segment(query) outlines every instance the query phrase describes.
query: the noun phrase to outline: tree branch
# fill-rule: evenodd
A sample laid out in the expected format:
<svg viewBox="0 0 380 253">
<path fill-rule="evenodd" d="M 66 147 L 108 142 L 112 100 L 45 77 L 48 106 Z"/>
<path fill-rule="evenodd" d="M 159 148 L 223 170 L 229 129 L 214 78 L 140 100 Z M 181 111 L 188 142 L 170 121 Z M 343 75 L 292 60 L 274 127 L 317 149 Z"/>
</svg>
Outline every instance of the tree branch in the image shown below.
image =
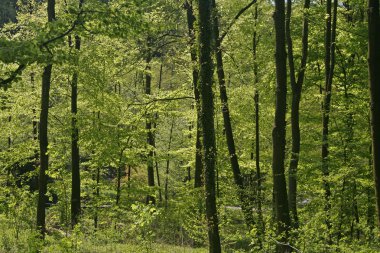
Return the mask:
<svg viewBox="0 0 380 253">
<path fill-rule="evenodd" d="M 24 64 L 20 64 L 18 68 L 14 71 L 11 74 L 8 78 L 4 79 L 0 78 L 0 88 L 7 88 L 10 83 L 19 75 L 23 72 L 22 71 L 26 68 L 26 65 Z"/>
<path fill-rule="evenodd" d="M 244 12 L 246 11 L 253 5 L 258 1 L 256 0 L 252 0 L 252 1 L 238 12 L 229 25 L 225 31 L 223 32 L 219 38 L 220 43 L 222 43 L 222 42 L 232 27 Z"/>
</svg>

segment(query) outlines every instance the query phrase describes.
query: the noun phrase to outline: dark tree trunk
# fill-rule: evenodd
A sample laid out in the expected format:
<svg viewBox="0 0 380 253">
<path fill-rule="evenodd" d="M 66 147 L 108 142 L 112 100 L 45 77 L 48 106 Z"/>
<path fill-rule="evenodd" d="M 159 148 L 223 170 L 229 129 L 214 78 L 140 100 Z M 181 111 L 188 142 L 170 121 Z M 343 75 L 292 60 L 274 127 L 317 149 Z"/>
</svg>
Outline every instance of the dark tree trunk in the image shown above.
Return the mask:
<svg viewBox="0 0 380 253">
<path fill-rule="evenodd" d="M 201 119 L 203 138 L 203 156 L 205 180 L 206 202 L 206 215 L 208 228 L 209 246 L 209 253 L 217 253 L 221 252 L 220 238 L 219 233 L 219 224 L 216 205 L 215 178 L 216 147 L 215 138 L 214 113 L 213 90 L 212 91 L 213 75 L 212 48 L 212 0 L 198 1 L 199 18 L 198 22 L 199 28 L 199 39 L 198 43 L 199 49 L 199 65 L 200 69 L 199 84 L 199 88 L 201 100 Z"/>
<path fill-rule="evenodd" d="M 168 194 L 168 190 L 169 172 L 170 164 L 169 153 L 171 149 L 172 137 L 173 130 L 174 126 L 174 119 L 173 117 L 170 129 L 168 145 L 168 157 L 166 161 L 166 172 L 165 185 L 164 192 L 165 204 L 165 208 L 169 207 L 168 206 L 168 198 L 169 200 Z"/>
<path fill-rule="evenodd" d="M 149 187 L 153 187 L 155 186 L 154 175 L 154 152 L 155 142 L 154 135 L 152 127 L 151 117 L 148 113 L 146 121 L 147 139 L 147 147 L 149 150 L 147 158 L 147 167 L 148 181 L 148 185 Z M 145 94 L 150 95 L 151 93 L 151 74 L 150 72 L 151 68 L 150 64 L 151 60 L 150 43 L 150 38 L 148 38 L 148 49 L 146 61 L 145 87 Z M 151 195 L 151 193 L 149 193 L 149 194 L 146 198 L 146 203 L 148 204 L 150 203 L 155 204 L 155 197 Z"/>
<path fill-rule="evenodd" d="M 159 197 L 159 202 L 162 203 L 162 194 L 160 177 L 159 172 L 159 165 L 156 152 L 156 146 L 154 146 L 154 148 L 155 150 L 153 154 L 154 158 L 155 167 L 157 182 Z M 161 62 L 159 75 L 158 90 L 162 89 L 161 88 L 163 71 L 163 66 Z M 157 124 L 156 122 L 158 118 L 158 114 L 157 111 L 154 115 L 154 117 L 155 121 L 153 125 L 153 129 L 155 129 L 157 128 Z M 154 136 L 153 136 L 154 138 L 156 137 Z"/>
<path fill-rule="evenodd" d="M 277 233 L 280 237 L 283 244 L 278 244 L 276 248 L 276 252 L 290 252 L 291 248 L 287 245 L 288 241 L 290 221 L 286 183 L 284 171 L 285 150 L 286 140 L 286 124 L 285 119 L 287 102 L 286 104 L 287 86 L 286 53 L 285 32 L 285 4 L 284 0 L 275 0 L 275 8 L 274 19 L 276 34 L 276 51 L 275 55 L 276 61 L 276 96 L 275 119 L 272 135 L 273 141 L 273 162 L 272 160 L 273 186 L 275 204 L 277 227 Z"/>
<path fill-rule="evenodd" d="M 322 123 L 323 127 L 322 138 L 322 166 L 323 182 L 325 194 L 325 198 L 326 224 L 328 230 L 327 237 L 327 242 L 329 245 L 332 243 L 331 232 L 331 226 L 332 228 L 330 213 L 331 205 L 330 200 L 331 196 L 331 192 L 329 180 L 329 163 L 328 159 L 329 153 L 329 144 L 328 140 L 329 132 L 329 125 L 331 101 L 332 83 L 335 64 L 335 48 L 336 26 L 337 0 L 334 0 L 333 14 L 332 12 L 331 1 L 326 1 L 326 19 L 325 42 L 325 82 L 324 97 L 322 107 Z"/>
<path fill-rule="evenodd" d="M 101 168 L 97 167 L 96 174 L 96 190 L 95 194 L 96 198 L 96 203 L 94 219 L 94 225 L 95 231 L 98 227 L 98 203 L 100 195 L 100 184 L 99 186 L 100 180 L 100 169 Z"/>
<path fill-rule="evenodd" d="M 121 193 L 121 187 L 122 171 L 125 170 L 125 165 L 123 161 L 123 156 L 124 150 L 125 149 L 121 150 L 119 160 L 119 164 L 117 170 L 117 181 L 116 198 L 116 205 L 119 205 L 120 201 Z"/>
<path fill-rule="evenodd" d="M 368 0 L 368 27 L 369 35 L 368 54 L 369 76 L 369 82 L 371 98 L 371 124 L 372 146 L 372 163 L 374 172 L 375 186 L 378 216 L 378 222 L 380 225 L 380 71 L 379 73 L 380 65 L 380 35 L 379 31 L 380 27 L 379 0 Z"/>
<path fill-rule="evenodd" d="M 52 68 L 52 64 L 50 64 L 44 68 L 42 80 L 41 106 L 40 121 L 40 129 L 39 133 L 40 145 L 40 167 L 38 183 L 39 183 L 38 208 L 37 206 L 37 226 L 43 238 L 46 232 L 45 219 L 45 207 L 47 187 L 46 176 L 46 172 L 48 168 L 48 160 L 49 158 L 47 153 L 48 149 L 48 120 L 49 98 L 49 94 Z"/>
<path fill-rule="evenodd" d="M 292 92 L 291 116 L 292 146 L 291 159 L 290 161 L 288 183 L 289 182 L 288 196 L 289 208 L 293 228 L 298 228 L 297 201 L 297 173 L 300 149 L 300 142 L 301 138 L 300 134 L 299 117 L 299 110 L 302 88 L 304 80 L 308 51 L 308 10 L 310 6 L 310 0 L 305 0 L 304 7 L 305 12 L 303 22 L 302 45 L 302 49 L 301 64 L 298 72 L 298 76 L 297 80 L 295 71 L 292 40 L 291 35 L 291 14 L 292 10 L 291 1 L 287 1 L 287 9 L 286 30 L 288 51 L 289 71 L 290 80 Z"/>
<path fill-rule="evenodd" d="M 369 229 L 368 238 L 369 240 L 373 240 L 374 236 L 373 229 L 374 231 L 375 225 L 375 218 L 374 220 L 375 212 L 376 212 L 374 202 L 375 204 L 374 197 L 374 189 L 371 187 L 367 187 L 366 191 L 367 195 L 367 201 L 366 220 L 366 224 Z M 372 168 L 372 144 L 369 148 L 369 158 L 368 162 L 369 168 Z"/>
<path fill-rule="evenodd" d="M 230 117 L 226 87 L 225 76 L 222 53 L 221 48 L 221 42 L 219 38 L 219 21 L 216 6 L 215 0 L 213 0 L 214 13 L 213 24 L 215 40 L 215 51 L 216 57 L 217 73 L 219 84 L 220 97 L 222 106 L 222 111 L 224 123 L 224 130 L 226 138 L 229 154 L 231 166 L 233 173 L 235 183 L 238 188 L 238 194 L 241 204 L 241 205 L 248 228 L 251 229 L 254 224 L 254 220 L 253 216 L 252 207 L 253 207 L 249 197 L 249 193 L 243 182 L 243 178 L 240 169 L 237 155 L 235 145 L 232 127 Z"/>
<path fill-rule="evenodd" d="M 47 187 L 46 174 L 48 167 L 49 160 L 48 153 L 48 121 L 49 101 L 49 97 L 51 81 L 52 68 L 52 64 L 48 64 L 48 65 L 44 67 L 42 82 L 41 104 L 40 121 L 39 141 L 40 143 L 40 166 L 38 182 L 39 186 L 38 198 L 37 215 L 37 228 L 44 239 L 46 231 L 45 216 L 45 207 Z M 55 19 L 55 0 L 48 0 L 47 4 L 48 22 L 53 22 Z"/>
<path fill-rule="evenodd" d="M 258 12 L 258 8 L 255 4 L 254 21 L 255 29 L 253 35 L 253 55 L 254 87 L 255 91 L 254 95 L 255 117 L 255 154 L 256 158 L 255 163 L 256 168 L 257 188 L 257 202 L 258 224 L 258 239 L 260 250 L 262 247 L 262 242 L 264 238 L 263 237 L 265 233 L 265 227 L 262 210 L 262 183 L 260 163 L 260 123 L 259 92 L 258 85 L 259 81 L 258 72 L 257 54 L 258 38 L 257 32 Z M 254 157 L 253 152 L 252 150 L 251 159 L 255 158 Z"/>
<path fill-rule="evenodd" d="M 198 63 L 195 44 L 195 35 L 194 24 L 196 19 L 194 13 L 193 8 L 192 1 L 186 0 L 184 6 L 186 10 L 187 16 L 188 33 L 190 39 L 189 43 L 190 47 L 190 51 L 191 61 L 193 66 L 192 77 L 193 87 L 195 102 L 195 108 L 197 113 L 196 132 L 195 160 L 194 185 L 195 188 L 203 186 L 204 184 L 202 176 L 203 172 L 202 156 L 201 132 L 201 112 L 200 97 L 199 90 L 197 85 L 199 77 Z"/>
<path fill-rule="evenodd" d="M 78 222 L 81 211 L 80 194 L 81 187 L 80 186 L 80 164 L 78 140 L 79 140 L 79 131 L 77 125 L 77 97 L 78 93 L 77 89 L 78 83 L 78 72 L 75 71 L 72 78 L 71 87 L 71 113 L 72 117 L 71 122 L 71 141 L 72 173 L 72 182 L 71 205 L 71 224 L 73 228 Z M 75 49 L 79 51 L 80 47 L 81 41 L 79 36 L 75 36 Z"/>
<path fill-rule="evenodd" d="M 162 202 L 162 196 L 161 185 L 159 173 L 159 165 L 157 159 L 156 152 L 154 152 L 155 166 L 157 181 L 158 190 L 159 196 L 159 202 Z"/>
<path fill-rule="evenodd" d="M 96 202 L 95 206 L 94 223 L 94 227 L 96 231 L 98 227 L 98 205 L 100 194 L 100 169 L 97 165 L 95 178 L 96 182 L 95 191 L 95 196 Z M 97 114 L 97 123 L 98 125 L 97 130 L 99 133 L 100 129 L 100 111 L 98 111 Z M 95 123 L 95 118 L 94 121 Z"/>
</svg>

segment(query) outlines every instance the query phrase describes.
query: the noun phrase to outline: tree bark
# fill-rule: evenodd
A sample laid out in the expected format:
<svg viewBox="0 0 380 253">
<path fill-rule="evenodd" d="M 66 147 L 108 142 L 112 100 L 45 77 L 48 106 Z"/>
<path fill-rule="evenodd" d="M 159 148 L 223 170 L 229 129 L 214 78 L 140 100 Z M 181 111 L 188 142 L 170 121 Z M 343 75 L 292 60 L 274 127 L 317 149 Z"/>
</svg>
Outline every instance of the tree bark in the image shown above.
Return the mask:
<svg viewBox="0 0 380 253">
<path fill-rule="evenodd" d="M 72 182 L 71 205 L 71 224 L 73 228 L 78 222 L 81 211 L 80 194 L 81 187 L 80 184 L 80 162 L 78 140 L 79 142 L 79 130 L 77 126 L 77 104 L 78 90 L 77 92 L 78 84 L 78 73 L 79 72 L 75 71 L 72 78 L 71 87 L 71 142 L 72 174 Z M 79 51 L 80 50 L 81 40 L 79 36 L 75 36 L 75 49 Z"/>
<path fill-rule="evenodd" d="M 209 246 L 209 253 L 217 253 L 221 252 L 220 238 L 219 233 L 219 224 L 216 205 L 215 186 L 215 163 L 216 151 L 214 117 L 214 111 L 213 92 L 212 88 L 213 78 L 212 46 L 212 0 L 198 1 L 199 21 L 198 19 L 199 31 L 198 45 L 199 49 L 199 65 L 200 69 L 199 84 L 199 88 L 201 100 L 201 119 L 203 139 L 203 156 L 205 179 L 206 203 L 206 215 L 208 228 Z"/>
<path fill-rule="evenodd" d="M 148 153 L 147 160 L 148 187 L 153 187 L 155 186 L 154 177 L 154 162 L 153 164 L 154 157 L 154 150 L 153 150 L 155 146 L 154 134 L 152 128 L 152 124 L 151 119 L 149 114 L 148 113 L 146 121 L 147 139 L 147 143 L 149 151 Z M 148 49 L 146 61 L 145 86 L 145 94 L 150 96 L 151 92 L 151 72 L 150 74 L 151 68 L 150 63 L 152 58 L 150 50 L 151 50 L 150 45 L 150 38 L 148 38 Z M 150 203 L 155 204 L 155 197 L 153 196 L 149 193 L 146 198 L 146 203 L 148 204 Z"/>
<path fill-rule="evenodd" d="M 308 18 L 308 10 L 310 6 L 310 0 L 304 0 L 304 11 L 302 39 L 302 49 L 301 64 L 298 73 L 298 78 L 296 79 L 293 51 L 293 46 L 291 34 L 291 16 L 292 8 L 291 1 L 287 2 L 286 34 L 287 38 L 289 73 L 292 92 L 291 117 L 292 145 L 291 160 L 290 160 L 288 180 L 289 184 L 288 195 L 289 209 L 293 228 L 298 228 L 299 224 L 297 210 L 297 174 L 299 158 L 301 135 L 300 137 L 299 114 L 299 109 L 302 89 L 306 67 L 308 52 L 308 30 L 309 25 Z"/>
<path fill-rule="evenodd" d="M 371 100 L 371 125 L 372 147 L 372 163 L 374 174 L 377 209 L 378 215 L 378 222 L 380 225 L 380 129 L 380 71 L 379 73 L 380 65 L 380 35 L 379 31 L 380 25 L 379 4 L 379 0 L 368 0 L 368 29 L 369 33 L 368 56 L 369 81 Z"/>
<path fill-rule="evenodd" d="M 39 186 L 38 198 L 37 215 L 37 228 L 40 233 L 42 238 L 44 239 L 46 231 L 45 216 L 45 208 L 47 187 L 46 172 L 48 168 L 49 158 L 48 153 L 48 122 L 49 100 L 49 96 L 50 90 L 52 69 L 53 65 L 49 63 L 44 69 L 42 79 L 41 107 L 40 118 L 39 144 L 40 146 L 40 166 L 38 182 Z M 47 4 L 48 22 L 53 22 L 55 19 L 55 0 L 48 0 Z"/>
<path fill-rule="evenodd" d="M 332 83 L 334 71 L 335 63 L 335 46 L 336 28 L 337 0 L 334 0 L 333 12 L 332 14 L 331 1 L 326 1 L 326 20 L 325 43 L 325 82 L 324 97 L 322 107 L 322 128 L 323 126 L 322 135 L 322 168 L 323 182 L 325 194 L 325 198 L 326 224 L 328 231 L 328 235 L 327 242 L 329 245 L 332 244 L 332 240 L 330 232 L 332 227 L 330 213 L 331 205 L 330 200 L 331 196 L 331 192 L 329 180 L 329 163 L 328 159 L 329 153 L 329 144 L 328 140 L 329 132 L 329 125 L 331 101 Z"/>
<path fill-rule="evenodd" d="M 165 208 L 169 207 L 168 206 L 168 198 L 169 200 L 168 194 L 168 190 L 169 172 L 170 164 L 169 153 L 171 149 L 172 137 L 173 130 L 174 126 L 174 119 L 173 117 L 171 124 L 169 136 L 168 147 L 168 157 L 166 161 L 166 172 L 164 192 L 165 204 Z"/>
<path fill-rule="evenodd" d="M 263 237 L 265 233 L 265 227 L 262 210 L 262 183 L 260 161 L 260 119 L 259 96 L 259 92 L 258 85 L 259 81 L 258 72 L 257 53 L 258 39 L 257 31 L 258 13 L 258 8 L 255 4 L 254 20 L 255 28 L 253 35 L 253 56 L 254 86 L 255 91 L 254 94 L 255 116 L 255 154 L 256 158 L 255 162 L 257 183 L 257 202 L 258 224 L 258 241 L 260 249 L 262 249 L 262 245 Z M 255 158 L 254 157 L 253 152 L 252 150 L 251 159 Z"/>
<path fill-rule="evenodd" d="M 184 7 L 186 10 L 187 16 L 188 34 L 190 39 L 189 43 L 190 47 L 190 51 L 191 61 L 193 69 L 192 74 L 192 82 L 195 101 L 195 107 L 197 115 L 196 130 L 195 158 L 194 186 L 195 188 L 202 187 L 204 184 L 202 176 L 203 172 L 202 156 L 201 132 L 202 129 L 201 124 L 201 112 L 200 97 L 199 90 L 197 85 L 199 77 L 198 62 L 195 45 L 195 35 L 194 24 L 196 19 L 194 13 L 193 8 L 192 1 L 186 0 Z"/>
<path fill-rule="evenodd" d="M 273 141 L 273 159 L 272 163 L 273 185 L 277 225 L 277 233 L 280 237 L 282 244 L 277 244 L 276 251 L 279 252 L 290 252 L 291 248 L 287 245 L 288 241 L 290 221 L 286 183 L 284 171 L 285 150 L 286 140 L 286 124 L 285 120 L 287 101 L 286 103 L 287 87 L 286 52 L 285 33 L 285 4 L 284 0 L 275 0 L 275 7 L 274 18 L 276 37 L 276 49 L 275 53 L 276 67 L 276 96 L 275 119 L 272 135 Z"/>
</svg>

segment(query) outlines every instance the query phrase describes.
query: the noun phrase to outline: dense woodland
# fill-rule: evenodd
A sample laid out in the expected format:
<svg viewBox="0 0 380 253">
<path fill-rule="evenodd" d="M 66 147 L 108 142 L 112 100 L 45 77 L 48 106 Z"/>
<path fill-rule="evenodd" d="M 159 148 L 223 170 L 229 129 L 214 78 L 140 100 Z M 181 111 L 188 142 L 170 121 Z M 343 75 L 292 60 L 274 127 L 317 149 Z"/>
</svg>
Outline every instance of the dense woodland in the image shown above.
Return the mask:
<svg viewBox="0 0 380 253">
<path fill-rule="evenodd" d="M 293 0 L 155 0 L 0 0 L 0 252 L 303 252 L 307 253 L 336 252 L 380 252 L 379 224 L 380 196 L 380 27 L 379 0 Z"/>
</svg>

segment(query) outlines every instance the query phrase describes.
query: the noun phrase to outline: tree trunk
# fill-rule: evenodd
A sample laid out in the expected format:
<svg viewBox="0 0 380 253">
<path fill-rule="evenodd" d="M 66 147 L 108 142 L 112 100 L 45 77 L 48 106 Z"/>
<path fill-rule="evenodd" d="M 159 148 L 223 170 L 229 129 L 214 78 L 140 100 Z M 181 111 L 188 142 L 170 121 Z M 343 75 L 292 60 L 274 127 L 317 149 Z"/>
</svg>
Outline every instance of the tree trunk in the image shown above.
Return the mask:
<svg viewBox="0 0 380 253">
<path fill-rule="evenodd" d="M 295 71 L 292 40 L 291 35 L 291 11 L 292 13 L 291 1 L 287 1 L 287 9 L 286 30 L 288 51 L 289 71 L 290 80 L 292 92 L 291 117 L 292 144 L 291 161 L 290 159 L 288 182 L 289 182 L 288 197 L 289 209 L 291 217 L 292 225 L 295 228 L 299 228 L 297 210 L 297 174 L 300 149 L 300 141 L 299 110 L 302 89 L 306 67 L 308 51 L 308 10 L 310 6 L 310 0 L 305 0 L 304 5 L 304 10 L 305 12 L 303 22 L 302 45 L 302 49 L 301 64 L 298 73 L 297 81 Z"/>
<path fill-rule="evenodd" d="M 51 80 L 52 64 L 50 64 L 44 68 L 42 80 L 41 106 L 40 121 L 40 129 L 39 133 L 40 145 L 40 168 L 38 181 L 39 185 L 38 205 L 37 210 L 37 226 L 43 238 L 45 234 L 46 230 L 45 221 L 45 207 L 47 187 L 46 176 L 46 172 L 48 168 L 48 158 L 49 158 L 47 153 L 48 149 L 48 120 L 49 98 L 50 82 Z"/>
<path fill-rule="evenodd" d="M 200 97 L 199 90 L 197 85 L 199 77 L 198 63 L 195 45 L 195 36 L 194 23 L 196 19 L 194 13 L 193 8 L 192 1 L 185 0 L 184 8 L 186 9 L 187 17 L 188 32 L 190 40 L 189 43 L 190 47 L 190 51 L 191 61 L 193 69 L 192 74 L 193 89 L 195 101 L 195 108 L 197 113 L 196 132 L 195 158 L 194 186 L 195 188 L 204 186 L 204 184 L 202 176 L 203 172 L 202 156 L 201 143 L 201 119 L 200 121 L 201 116 L 201 112 Z"/>
<path fill-rule="evenodd" d="M 152 124 L 151 119 L 149 114 L 148 113 L 146 121 L 147 139 L 147 143 L 149 151 L 148 153 L 147 162 L 148 185 L 149 187 L 153 187 L 155 186 L 154 177 L 154 151 L 155 143 L 154 136 L 152 128 Z M 151 60 L 150 43 L 150 38 L 148 38 L 148 49 L 146 61 L 145 86 L 145 94 L 150 95 L 151 93 L 151 72 L 150 74 L 151 68 L 150 64 Z M 151 195 L 151 193 L 150 192 L 146 198 L 146 203 L 148 204 L 150 203 L 155 204 L 155 197 Z"/>
<path fill-rule="evenodd" d="M 122 170 L 125 170 L 125 165 L 123 161 L 123 157 L 124 149 L 122 149 L 120 153 L 120 155 L 119 162 L 117 170 L 117 181 L 116 198 L 116 205 L 119 205 L 120 201 L 121 193 L 121 186 Z"/>
<path fill-rule="evenodd" d="M 40 144 L 40 168 L 38 180 L 39 188 L 38 196 L 37 217 L 37 228 L 40 233 L 42 238 L 44 239 L 46 231 L 45 216 L 45 209 L 47 186 L 46 176 L 46 172 L 48 168 L 49 157 L 48 156 L 48 122 L 49 100 L 49 95 L 50 91 L 52 68 L 52 64 L 48 64 L 48 65 L 44 67 L 42 82 L 41 104 L 39 140 Z M 48 22 L 53 22 L 55 19 L 55 0 L 48 0 L 47 4 Z"/>
<path fill-rule="evenodd" d="M 379 0 L 369 0 L 368 5 L 368 27 L 369 35 L 368 54 L 369 76 L 369 81 L 371 100 L 371 124 L 372 146 L 372 162 L 374 174 L 378 216 L 378 222 L 380 225 L 380 71 L 379 73 L 380 65 L 380 35 L 379 31 L 380 25 L 379 4 Z"/>
<path fill-rule="evenodd" d="M 332 244 L 331 231 L 332 224 L 331 223 L 331 217 L 330 213 L 331 205 L 330 200 L 331 196 L 331 192 L 329 180 L 329 163 L 328 159 L 329 151 L 329 145 L 328 141 L 329 131 L 329 116 L 331 104 L 332 81 L 334 72 L 335 62 L 335 46 L 336 28 L 337 0 L 334 0 L 333 14 L 331 8 L 331 1 L 326 1 L 326 20 L 325 43 L 325 84 L 323 105 L 322 112 L 323 113 L 322 118 L 323 129 L 322 136 L 322 166 L 323 182 L 325 194 L 325 198 L 326 224 L 328 231 L 328 235 L 327 242 L 329 245 Z M 331 21 L 332 17 L 333 19 L 332 23 Z"/>
<path fill-rule="evenodd" d="M 98 227 L 98 205 L 100 194 L 100 184 L 99 186 L 100 180 L 100 169 L 99 164 L 96 169 L 96 174 L 95 178 L 96 182 L 95 194 L 96 202 L 95 206 L 94 223 L 94 227 L 96 231 Z M 97 114 L 98 127 L 97 128 L 98 132 L 100 132 L 100 111 L 98 111 Z M 94 121 L 95 123 L 95 120 Z"/>
<path fill-rule="evenodd" d="M 168 148 L 168 157 L 166 161 L 166 172 L 165 185 L 164 192 L 165 204 L 165 208 L 169 207 L 168 206 L 168 198 L 169 200 L 168 194 L 168 190 L 169 172 L 170 164 L 169 153 L 171 149 L 172 137 L 173 130 L 174 126 L 174 119 L 173 117 L 170 129 L 169 137 Z"/>
<path fill-rule="evenodd" d="M 273 162 L 272 160 L 273 186 L 277 225 L 277 233 L 280 237 L 282 244 L 278 244 L 276 248 L 276 252 L 290 252 L 291 248 L 287 245 L 288 241 L 290 221 L 286 183 L 284 171 L 285 150 L 286 140 L 286 121 L 285 123 L 286 109 L 287 81 L 285 38 L 285 5 L 284 0 L 275 0 L 275 8 L 274 19 L 276 35 L 276 51 L 275 55 L 276 63 L 276 96 L 275 119 L 272 135 L 273 141 Z"/>
<path fill-rule="evenodd" d="M 78 73 L 79 72 L 75 71 L 72 78 L 71 87 L 71 141 L 72 173 L 72 183 L 71 206 L 71 224 L 73 228 L 78 222 L 81 211 L 80 194 L 81 187 L 80 186 L 80 164 L 78 140 L 79 140 L 79 131 L 77 125 L 77 95 L 78 77 Z M 80 47 L 81 41 L 79 36 L 75 36 L 75 49 L 79 51 Z"/>
<path fill-rule="evenodd" d="M 369 241 L 374 239 L 374 235 L 375 221 L 374 217 L 376 212 L 374 202 L 374 189 L 371 187 L 367 187 L 366 191 L 367 195 L 367 201 L 366 220 L 366 224 L 369 229 L 368 236 Z M 369 148 L 369 157 L 368 162 L 369 168 L 372 168 L 372 145 L 370 145 Z"/>
<path fill-rule="evenodd" d="M 216 61 L 221 103 L 222 105 L 222 111 L 224 123 L 224 131 L 226 136 L 227 146 L 228 148 L 231 166 L 233 172 L 235 184 L 237 185 L 238 189 L 238 194 L 248 229 L 250 230 L 254 224 L 254 221 L 252 209 L 252 204 L 249 198 L 248 189 L 244 186 L 242 174 L 241 173 L 237 155 L 235 145 L 232 127 L 230 117 L 226 87 L 225 76 L 221 47 L 221 42 L 219 38 L 219 22 L 216 4 L 215 0 L 213 0 L 214 13 L 213 22 L 214 26 L 215 46 Z"/>
<path fill-rule="evenodd" d="M 199 51 L 199 63 L 200 69 L 199 88 L 201 100 L 201 121 L 203 137 L 203 156 L 205 179 L 206 203 L 206 215 L 208 228 L 209 246 L 209 253 L 217 253 L 221 252 L 220 238 L 219 233 L 219 224 L 216 205 L 215 186 L 215 163 L 216 151 L 214 117 L 214 109 L 212 83 L 213 83 L 213 64 L 211 56 L 212 54 L 212 0 L 198 1 L 199 18 L 198 22 L 199 28 L 199 39 L 198 43 Z"/>
<path fill-rule="evenodd" d="M 255 6 L 254 18 L 254 22 L 255 28 L 253 35 L 253 55 L 254 87 L 255 91 L 254 94 L 255 116 L 255 154 L 256 158 L 255 162 L 257 183 L 257 202 L 258 224 L 258 241 L 260 249 L 262 249 L 262 245 L 263 237 L 265 233 L 265 227 L 262 210 L 262 183 L 260 163 L 260 120 L 259 95 L 258 82 L 259 84 L 258 71 L 257 54 L 258 38 L 257 33 L 258 11 L 257 3 Z M 253 159 L 253 150 L 250 158 Z"/>
</svg>

